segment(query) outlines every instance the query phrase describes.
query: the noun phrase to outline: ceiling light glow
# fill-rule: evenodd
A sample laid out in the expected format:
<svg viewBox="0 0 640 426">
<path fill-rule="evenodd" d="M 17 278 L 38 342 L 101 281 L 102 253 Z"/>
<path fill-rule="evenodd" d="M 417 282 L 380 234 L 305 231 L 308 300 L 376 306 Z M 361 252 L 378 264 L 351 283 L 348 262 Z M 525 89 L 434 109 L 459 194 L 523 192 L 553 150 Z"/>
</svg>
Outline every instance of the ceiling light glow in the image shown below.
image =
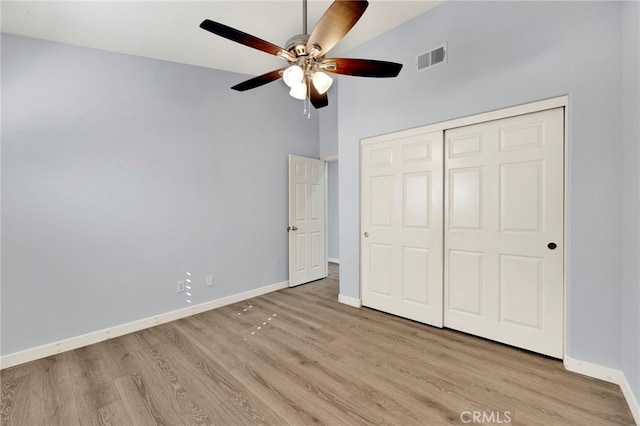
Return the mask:
<svg viewBox="0 0 640 426">
<path fill-rule="evenodd" d="M 312 81 L 314 86 L 317 90 L 319 94 L 323 94 L 327 92 L 327 90 L 331 87 L 333 80 L 330 76 L 323 72 L 317 71 L 312 76 Z"/>
<path fill-rule="evenodd" d="M 297 84 L 302 83 L 304 76 L 304 71 L 300 66 L 296 65 L 292 65 L 286 69 L 283 74 L 283 80 L 289 87 L 293 88 Z"/>
</svg>

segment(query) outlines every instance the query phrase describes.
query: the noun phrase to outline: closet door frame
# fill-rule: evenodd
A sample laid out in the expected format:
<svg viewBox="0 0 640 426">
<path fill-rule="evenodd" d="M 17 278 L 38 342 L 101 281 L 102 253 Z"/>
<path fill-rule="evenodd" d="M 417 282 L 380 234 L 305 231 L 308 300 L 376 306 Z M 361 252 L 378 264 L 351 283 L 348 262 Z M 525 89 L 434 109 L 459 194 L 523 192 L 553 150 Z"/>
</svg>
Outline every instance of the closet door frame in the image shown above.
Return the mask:
<svg viewBox="0 0 640 426">
<path fill-rule="evenodd" d="M 444 131 L 455 128 L 522 115 L 558 108 L 564 108 L 564 180 L 563 184 L 564 188 L 563 237 L 565 242 L 562 246 L 564 270 L 563 275 L 563 344 L 564 358 L 566 358 L 566 346 L 567 281 L 568 237 L 567 211 L 570 207 L 568 193 L 568 134 L 569 124 L 568 117 L 569 97 L 567 95 L 487 112 L 428 125 L 366 138 L 360 140 L 362 157 L 362 146 L 383 142 L 389 140 L 391 134 L 395 138 L 404 138 L 426 133 Z M 364 285 L 362 271 L 362 254 L 363 232 L 367 231 L 363 229 L 362 211 L 361 209 L 360 234 L 361 241 L 360 260 L 360 298 L 362 299 Z M 361 167 L 363 162 L 361 156 Z"/>
</svg>

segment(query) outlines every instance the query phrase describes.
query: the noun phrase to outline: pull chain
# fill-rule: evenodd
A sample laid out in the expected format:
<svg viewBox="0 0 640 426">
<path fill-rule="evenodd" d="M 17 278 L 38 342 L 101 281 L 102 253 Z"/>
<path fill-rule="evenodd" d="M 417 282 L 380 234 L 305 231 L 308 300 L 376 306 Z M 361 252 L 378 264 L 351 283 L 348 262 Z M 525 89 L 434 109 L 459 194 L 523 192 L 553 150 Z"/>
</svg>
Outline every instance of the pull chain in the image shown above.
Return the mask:
<svg viewBox="0 0 640 426">
<path fill-rule="evenodd" d="M 307 95 L 306 99 L 307 103 L 307 119 L 310 120 L 311 105 L 310 100 L 310 84 L 311 84 L 309 79 L 307 79 Z"/>
</svg>

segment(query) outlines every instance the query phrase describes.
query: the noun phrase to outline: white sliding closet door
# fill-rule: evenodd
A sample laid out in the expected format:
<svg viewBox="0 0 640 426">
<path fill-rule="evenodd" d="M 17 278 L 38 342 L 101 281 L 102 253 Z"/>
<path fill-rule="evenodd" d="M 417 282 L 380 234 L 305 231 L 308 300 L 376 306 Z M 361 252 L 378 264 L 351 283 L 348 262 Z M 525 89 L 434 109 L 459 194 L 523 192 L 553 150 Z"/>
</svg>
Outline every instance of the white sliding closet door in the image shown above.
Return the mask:
<svg viewBox="0 0 640 426">
<path fill-rule="evenodd" d="M 443 274 L 442 230 L 443 226 L 443 172 L 442 131 L 399 138 L 389 135 L 380 142 L 363 146 L 361 152 L 362 175 L 361 202 L 361 247 L 362 301 L 363 305 L 432 325 L 441 327 L 443 319 Z"/>
<path fill-rule="evenodd" d="M 444 311 L 444 326 L 559 358 L 563 358 L 564 260 L 563 221 L 564 109 L 558 108 L 549 110 L 447 130 L 445 134 L 445 162 Z"/>
</svg>

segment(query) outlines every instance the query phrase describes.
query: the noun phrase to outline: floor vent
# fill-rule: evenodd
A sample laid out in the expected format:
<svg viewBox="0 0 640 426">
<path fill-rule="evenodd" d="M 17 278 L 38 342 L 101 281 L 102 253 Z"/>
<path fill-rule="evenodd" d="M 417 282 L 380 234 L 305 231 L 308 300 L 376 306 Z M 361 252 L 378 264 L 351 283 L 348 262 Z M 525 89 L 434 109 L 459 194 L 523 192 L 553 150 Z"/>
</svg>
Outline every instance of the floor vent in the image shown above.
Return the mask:
<svg viewBox="0 0 640 426">
<path fill-rule="evenodd" d="M 417 70 L 419 71 L 436 66 L 442 64 L 447 63 L 448 52 L 446 43 L 426 53 L 422 54 L 417 57 Z"/>
</svg>

